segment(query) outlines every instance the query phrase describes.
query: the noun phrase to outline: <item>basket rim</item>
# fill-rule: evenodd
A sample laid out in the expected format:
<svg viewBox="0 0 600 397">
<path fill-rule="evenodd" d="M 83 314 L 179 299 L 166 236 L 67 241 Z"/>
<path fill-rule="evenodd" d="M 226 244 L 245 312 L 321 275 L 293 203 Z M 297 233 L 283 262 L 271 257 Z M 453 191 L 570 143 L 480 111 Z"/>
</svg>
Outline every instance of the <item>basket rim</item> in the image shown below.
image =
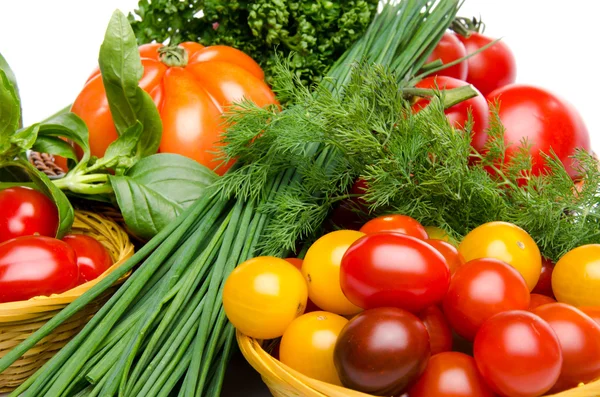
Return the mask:
<svg viewBox="0 0 600 397">
<path fill-rule="evenodd" d="M 301 394 L 306 397 L 321 397 L 325 396 L 334 397 L 341 397 L 345 396 L 354 397 L 376 397 L 371 395 L 319 381 L 308 377 L 298 372 L 282 363 L 273 357 L 262 348 L 262 341 L 250 337 L 236 330 L 236 337 L 240 350 L 247 361 L 261 376 L 264 382 L 270 386 L 272 384 L 287 384 L 285 386 L 294 388 L 298 385 L 301 385 L 302 391 L 309 394 Z M 545 395 L 545 397 L 596 397 L 600 396 L 600 378 L 594 381 L 557 394 Z"/>
<path fill-rule="evenodd" d="M 87 291 L 112 272 L 124 263 L 127 259 L 133 255 L 134 247 L 130 240 L 128 235 L 120 225 L 103 215 L 87 211 L 79 210 L 75 210 L 75 220 L 73 228 L 76 234 L 77 222 L 81 223 L 80 229 L 86 224 L 83 220 L 87 218 L 94 218 L 116 233 L 115 240 L 119 241 L 119 249 L 118 256 L 112 265 L 106 271 L 96 278 L 62 293 L 48 296 L 39 296 L 33 297 L 27 300 L 11 302 L 0 303 L 0 324 L 4 322 L 12 322 L 16 320 L 15 316 L 25 319 L 29 313 L 30 317 L 45 312 L 53 310 L 58 310 L 70 303 Z M 124 279 L 128 277 L 129 273 L 118 280 L 117 284 L 124 281 Z"/>
</svg>

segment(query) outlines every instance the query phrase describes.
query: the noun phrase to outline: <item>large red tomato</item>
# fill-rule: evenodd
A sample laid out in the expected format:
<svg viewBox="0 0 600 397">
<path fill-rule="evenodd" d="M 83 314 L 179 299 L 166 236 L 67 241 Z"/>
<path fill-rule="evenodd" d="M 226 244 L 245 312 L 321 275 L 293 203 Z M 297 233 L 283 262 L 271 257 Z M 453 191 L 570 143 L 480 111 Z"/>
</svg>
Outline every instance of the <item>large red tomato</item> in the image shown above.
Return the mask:
<svg viewBox="0 0 600 397">
<path fill-rule="evenodd" d="M 544 394 L 554 385 L 560 374 L 563 361 L 559 340 L 549 324 L 539 317 L 529 312 L 517 310 L 500 313 L 487 320 L 482 326 L 477 334 L 474 344 L 474 357 L 479 371 L 489 385 L 500 395 L 512 397 L 536 397 Z"/>
<path fill-rule="evenodd" d="M 488 126 L 489 120 L 489 107 L 484 97 L 479 93 L 475 97 L 459 103 L 445 110 L 446 116 L 451 124 L 458 128 L 463 128 L 468 119 L 470 113 L 472 118 L 474 138 L 473 145 L 477 147 L 476 145 L 483 144 L 485 140 L 485 132 Z M 440 90 L 457 88 L 468 85 L 468 83 L 451 77 L 443 76 L 437 76 L 433 77 L 429 77 L 416 84 L 416 88 L 433 89 L 440 89 Z M 412 108 L 416 110 L 426 107 L 429 103 L 429 100 L 425 98 L 418 98 Z M 484 136 L 483 142 L 479 142 L 482 135 Z"/>
<path fill-rule="evenodd" d="M 490 258 L 474 259 L 460 267 L 454 274 L 447 293 L 443 302 L 443 310 L 450 324 L 457 334 L 471 341 L 475 338 L 477 331 L 486 320 L 497 313 L 509 310 L 527 310 L 530 302 L 530 293 L 523 278 L 514 268 L 499 260 Z"/>
<path fill-rule="evenodd" d="M 600 326 L 583 312 L 572 306 L 561 303 L 553 303 L 538 307 L 533 311 L 550 325 L 556 334 L 560 342 L 562 350 L 563 362 L 561 374 L 552 391 L 557 393 L 575 387 L 580 383 L 586 383 L 600 377 Z"/>
<path fill-rule="evenodd" d="M 445 33 L 427 60 L 428 63 L 433 61 L 440 60 L 443 64 L 447 64 L 453 62 L 466 56 L 467 54 L 465 47 L 458 38 L 457 36 L 451 33 Z M 444 69 L 435 74 L 439 76 L 446 76 L 466 81 L 468 69 L 467 61 L 463 61 L 455 65 Z"/>
<path fill-rule="evenodd" d="M 465 354 L 458 352 L 444 352 L 432 356 L 429 361 L 426 370 L 415 385 L 410 388 L 408 395 L 411 397 L 494 397 L 495 395 L 479 373 L 475 362 L 473 358 Z"/>
<path fill-rule="evenodd" d="M 450 279 L 450 272 L 445 259 L 439 252 L 421 239 L 394 232 L 381 232 L 364 236 L 355 241 L 346 251 L 341 262 L 340 283 L 343 292 L 350 302 L 365 309 L 388 306 L 401 308 L 416 313 L 431 305 L 440 303 L 447 291 Z"/>
<path fill-rule="evenodd" d="M 79 269 L 79 284 L 90 281 L 96 278 L 106 271 L 112 264 L 112 260 L 108 251 L 101 243 L 92 237 L 80 234 L 72 234 L 64 237 L 63 241 L 70 245 L 75 251 L 77 258 L 77 265 Z"/>
<path fill-rule="evenodd" d="M 263 80 L 263 74 L 258 64 L 241 51 L 225 46 L 217 46 L 205 47 L 197 43 L 183 43 L 178 47 L 187 52 L 188 60 L 175 64 L 168 54 L 159 54 L 162 44 L 149 44 L 139 47 L 145 72 L 139 83 L 140 87 L 151 95 L 160 112 L 163 125 L 163 132 L 159 150 L 163 152 L 176 153 L 189 157 L 212 169 L 220 165 L 218 147 L 223 126 L 222 113 L 229 106 L 245 97 L 260 106 L 277 103 L 273 93 Z M 90 136 L 90 146 L 92 155 L 101 157 L 110 143 L 117 138 L 117 132 L 114 126 L 100 73 L 96 71 L 90 78 L 72 106 L 71 111 L 81 117 L 87 124 Z M 229 165 L 224 165 L 216 169 L 217 173 L 222 174 L 228 169 Z"/>
<path fill-rule="evenodd" d="M 515 59 L 509 47 L 504 42 L 500 41 L 483 51 L 467 59 L 468 71 L 466 81 L 474 85 L 484 96 L 495 89 L 514 82 L 516 78 L 516 64 Z M 458 39 L 464 44 L 467 53 L 471 54 L 495 40 L 473 31 L 468 38 L 457 34 Z"/>
<path fill-rule="evenodd" d="M 38 234 L 50 237 L 55 237 L 57 230 L 59 221 L 57 208 L 49 198 L 39 191 L 25 187 L 12 187 L 0 191 L 0 243 L 16 237 Z"/>
<path fill-rule="evenodd" d="M 581 117 L 575 108 L 567 102 L 546 90 L 536 87 L 516 84 L 500 88 L 490 93 L 487 97 L 491 104 L 499 100 L 499 117 L 505 129 L 504 139 L 507 145 L 507 153 L 505 161 L 509 162 L 518 150 L 523 139 L 527 139 L 533 164 L 532 171 L 534 175 L 538 175 L 549 170 L 542 153 L 551 155 L 553 151 L 563 164 L 571 177 L 577 177 L 571 157 L 578 148 L 590 151 L 590 137 L 587 129 Z M 476 135 L 474 139 L 474 147 L 478 150 L 482 150 L 485 139 Z"/>
<path fill-rule="evenodd" d="M 75 252 L 69 245 L 60 240 L 44 236 L 22 236 L 0 244 L 0 303 L 14 301 L 26 300 L 36 296 L 45 296 L 64 292 L 76 286 L 78 278 L 78 271 Z"/>
</svg>

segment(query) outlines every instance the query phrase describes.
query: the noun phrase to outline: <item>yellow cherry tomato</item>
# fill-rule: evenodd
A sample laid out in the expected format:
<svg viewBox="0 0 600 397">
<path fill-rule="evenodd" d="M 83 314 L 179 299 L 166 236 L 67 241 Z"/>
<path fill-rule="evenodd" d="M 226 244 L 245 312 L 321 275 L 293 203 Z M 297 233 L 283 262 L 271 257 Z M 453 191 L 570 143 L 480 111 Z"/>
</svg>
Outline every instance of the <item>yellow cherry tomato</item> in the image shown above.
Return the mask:
<svg viewBox="0 0 600 397">
<path fill-rule="evenodd" d="M 447 232 L 440 228 L 435 226 L 426 226 L 424 227 L 428 235 L 428 239 L 442 240 L 447 242 L 455 246 L 458 246 L 456 240 L 449 235 L 448 236 Z"/>
<path fill-rule="evenodd" d="M 363 310 L 351 303 L 342 292 L 340 284 L 340 268 L 342 257 L 350 245 L 365 234 L 359 231 L 347 230 L 339 230 L 324 235 L 311 245 L 306 254 L 302 267 L 302 273 L 308 284 L 308 293 L 310 300 L 323 310 L 342 315 L 353 315 Z"/>
<path fill-rule="evenodd" d="M 459 252 L 467 262 L 478 258 L 493 258 L 501 260 L 515 268 L 524 278 L 530 291 L 535 287 L 541 274 L 542 264 L 541 255 L 536 243 L 526 231 L 515 225 L 505 222 L 489 222 L 474 229 L 467 234 L 459 246 Z"/>
<path fill-rule="evenodd" d="M 561 302 L 576 306 L 600 306 L 600 244 L 589 244 L 573 249 L 559 259 L 554 268 L 552 275 L 552 289 L 557 300 Z"/>
<path fill-rule="evenodd" d="M 281 340 L 279 353 L 280 361 L 299 372 L 309 377 L 329 383 L 342 386 L 334 364 L 334 349 L 338 336 L 348 321 L 344 317 L 328 312 L 318 311 L 302 315 L 294 320 L 286 330 Z"/>
<path fill-rule="evenodd" d="M 307 286 L 299 270 L 291 264 L 282 259 L 271 257 L 256 257 L 243 263 L 232 272 L 225 282 L 223 293 L 223 302 L 225 313 L 232 324 L 244 334 L 257 339 L 269 339 L 280 337 L 292 321 L 304 312 L 307 301 Z"/>
</svg>

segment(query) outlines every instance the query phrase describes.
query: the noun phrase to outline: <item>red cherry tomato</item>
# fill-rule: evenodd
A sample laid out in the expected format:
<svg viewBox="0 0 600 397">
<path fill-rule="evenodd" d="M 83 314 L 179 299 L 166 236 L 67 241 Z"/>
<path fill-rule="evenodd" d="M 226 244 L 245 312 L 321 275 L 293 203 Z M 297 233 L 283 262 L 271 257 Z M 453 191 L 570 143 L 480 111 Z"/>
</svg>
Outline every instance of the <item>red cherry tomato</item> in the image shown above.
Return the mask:
<svg viewBox="0 0 600 397">
<path fill-rule="evenodd" d="M 530 147 L 530 153 L 532 157 L 532 171 L 534 175 L 538 175 L 549 170 L 542 153 L 550 155 L 553 151 L 563 164 L 571 177 L 577 177 L 572 157 L 578 147 L 590 152 L 590 137 L 587 129 L 581 117 L 575 108 L 567 102 L 548 91 L 535 87 L 515 84 L 503 87 L 490 93 L 487 97 L 491 104 L 498 100 L 500 104 L 498 115 L 505 129 L 504 139 L 507 145 L 506 162 L 510 161 L 520 147 L 521 141 L 526 138 Z M 476 132 L 473 142 L 478 144 L 474 146 L 477 150 L 481 150 L 485 139 Z"/>
<path fill-rule="evenodd" d="M 474 359 L 468 355 L 458 352 L 444 352 L 432 356 L 429 361 L 426 370 L 416 384 L 410 388 L 408 395 L 411 397 L 494 397 L 495 395 L 479 373 Z"/>
<path fill-rule="evenodd" d="M 543 305 L 552 303 L 556 303 L 556 300 L 548 296 L 534 293 L 531 293 L 530 298 L 530 302 L 528 310 L 533 311 L 538 307 Z"/>
<path fill-rule="evenodd" d="M 365 309 L 387 306 L 398 307 L 416 313 L 431 305 L 438 304 L 443 298 L 448 288 L 450 277 L 449 269 L 443 256 L 424 241 L 407 235 L 391 232 L 381 232 L 364 236 L 355 241 L 348 249 L 344 255 L 341 263 L 340 282 L 343 293 L 352 303 Z"/>
<path fill-rule="evenodd" d="M 513 268 L 500 260 L 487 258 L 473 260 L 460 267 L 455 273 L 443 302 L 444 313 L 453 329 L 461 336 L 468 340 L 473 340 L 478 330 L 487 319 L 498 313 L 509 310 L 525 310 L 529 307 L 530 299 L 529 291 L 523 277 Z"/>
<path fill-rule="evenodd" d="M 587 383 L 600 377 L 600 326 L 583 312 L 572 306 L 560 302 L 541 306 L 533 312 L 547 322 L 557 335 L 562 349 L 563 363 L 561 374 L 557 382 L 551 390 L 554 394 L 577 386 L 580 382 Z"/>
<path fill-rule="evenodd" d="M 323 311 L 319 307 L 312 302 L 309 297 L 307 300 L 306 310 L 305 308 L 304 314 L 305 314 L 317 311 Z M 298 258 L 285 258 L 285 260 L 295 266 L 298 270 L 302 271 L 303 260 Z"/>
<path fill-rule="evenodd" d="M 490 47 L 467 60 L 468 70 L 466 81 L 473 84 L 484 96 L 495 89 L 514 82 L 516 78 L 516 63 L 513 54 L 508 46 L 504 42 L 500 41 Z M 495 40 L 473 31 L 468 38 L 457 34 L 458 39 L 464 44 L 467 54 L 471 54 Z"/>
<path fill-rule="evenodd" d="M 425 241 L 433 247 L 444 256 L 449 267 L 451 274 L 454 274 L 457 269 L 465 263 L 464 257 L 460 254 L 457 248 L 453 245 L 447 242 L 442 240 L 429 239 Z"/>
<path fill-rule="evenodd" d="M 473 131 L 474 135 L 473 142 L 474 147 L 479 144 L 478 140 L 484 139 L 481 143 L 485 142 L 485 137 L 481 138 L 488 126 L 489 122 L 489 108 L 484 96 L 479 94 L 475 97 L 459 103 L 445 110 L 446 117 L 453 126 L 463 128 L 469 117 L 470 112 L 473 123 Z M 416 84 L 417 88 L 433 89 L 437 88 L 441 90 L 456 88 L 468 85 L 468 83 L 451 77 L 440 76 L 429 77 Z M 425 107 L 429 104 L 429 100 L 425 98 L 418 98 L 413 107 L 414 111 Z"/>
<path fill-rule="evenodd" d="M 64 292 L 76 286 L 78 278 L 78 271 L 75 252 L 69 245 L 62 241 L 44 236 L 22 236 L 0 244 L 0 303 L 6 302 L 26 300 L 36 296 L 47 296 Z"/>
<path fill-rule="evenodd" d="M 453 338 L 452 332 L 449 324 L 438 306 L 433 305 L 427 308 L 420 313 L 419 312 L 419 317 L 425 326 L 429 334 L 430 340 L 431 353 L 432 355 L 452 350 Z"/>
<path fill-rule="evenodd" d="M 12 187 L 0 191 L 0 243 L 17 237 L 37 234 L 50 237 L 54 237 L 57 231 L 59 219 L 58 218 L 58 210 L 52 201 L 44 194 L 36 190 L 25 187 Z"/>
<path fill-rule="evenodd" d="M 426 230 L 418 221 L 408 216 L 402 215 L 385 215 L 373 219 L 364 224 L 360 229 L 360 231 L 366 234 L 371 234 L 379 232 L 395 232 L 411 236 L 420 239 L 427 239 L 428 237 Z"/>
<path fill-rule="evenodd" d="M 600 325 L 600 307 L 598 306 L 582 306 L 584 307 L 579 307 L 580 310 L 589 316 L 593 320 Z"/>
<path fill-rule="evenodd" d="M 466 56 L 467 54 L 465 47 L 455 34 L 449 33 L 445 33 L 427 60 L 427 63 L 435 61 L 439 59 L 443 64 L 447 64 L 457 60 Z M 456 65 L 443 69 L 435 74 L 439 76 L 446 76 L 466 81 L 468 69 L 467 61 L 462 61 Z"/>
<path fill-rule="evenodd" d="M 542 395 L 552 387 L 560 375 L 563 360 L 559 341 L 555 333 L 547 323 L 539 317 L 529 312 L 523 311 L 508 311 L 496 315 L 487 320 L 481 327 L 477 334 L 474 344 L 474 356 L 478 369 L 489 386 L 500 395 L 510 397 L 536 397 Z"/>
<path fill-rule="evenodd" d="M 531 292 L 534 293 L 548 296 L 549 297 L 554 297 L 552 286 L 552 274 L 554 266 L 554 263 L 550 260 L 546 258 L 542 258 L 542 268 L 540 277 L 535 287 Z"/>
<path fill-rule="evenodd" d="M 407 311 L 395 308 L 387 307 L 364 311 L 349 321 L 339 335 L 334 352 L 334 362 L 342 384 L 349 388 L 367 393 L 379 395 L 397 395 L 401 393 L 416 380 L 425 369 L 430 355 L 429 338 L 426 328 L 418 318 Z"/>
<path fill-rule="evenodd" d="M 79 285 L 95 279 L 107 270 L 112 264 L 112 260 L 108 251 L 102 244 L 92 237 L 80 234 L 66 235 L 62 240 L 73 248 L 77 257 L 77 265 L 79 269 Z"/>
</svg>

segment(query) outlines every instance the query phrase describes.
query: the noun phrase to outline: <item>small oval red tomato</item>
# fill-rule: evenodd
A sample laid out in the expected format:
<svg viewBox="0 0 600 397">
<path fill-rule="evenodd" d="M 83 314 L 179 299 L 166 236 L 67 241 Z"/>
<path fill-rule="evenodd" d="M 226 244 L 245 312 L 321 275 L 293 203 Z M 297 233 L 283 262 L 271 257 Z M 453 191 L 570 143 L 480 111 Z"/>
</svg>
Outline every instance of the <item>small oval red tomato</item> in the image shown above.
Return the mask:
<svg viewBox="0 0 600 397">
<path fill-rule="evenodd" d="M 378 217 L 371 220 L 364 224 L 360 229 L 360 231 L 366 234 L 371 234 L 379 232 L 395 232 L 421 239 L 427 239 L 428 237 L 424 227 L 416 220 L 408 216 L 395 214 L 397 215 L 387 215 Z"/>
<path fill-rule="evenodd" d="M 514 56 L 509 47 L 504 42 L 500 41 L 490 47 L 467 60 L 467 76 L 466 81 L 473 84 L 484 96 L 495 89 L 514 82 L 516 78 L 516 64 Z M 471 54 L 493 41 L 493 39 L 476 32 L 472 32 L 468 38 L 457 34 L 457 38 L 464 44 L 467 54 Z"/>
<path fill-rule="evenodd" d="M 58 210 L 52 201 L 44 194 L 36 190 L 25 187 L 12 187 L 0 191 L 0 243 L 17 237 L 37 234 L 50 237 L 54 237 L 57 231 L 59 219 L 58 218 Z"/>
<path fill-rule="evenodd" d="M 411 387 L 408 393 L 410 397 L 494 397 L 495 395 L 479 373 L 474 359 L 468 355 L 458 352 L 444 352 L 432 356 L 424 373 L 415 385 Z"/>
<path fill-rule="evenodd" d="M 505 162 L 510 162 L 512 158 L 520 149 L 522 140 L 526 139 L 530 146 L 529 151 L 532 158 L 532 172 L 534 176 L 546 173 L 550 170 L 543 155 L 550 155 L 554 152 L 565 168 L 570 176 L 574 178 L 577 174 L 572 156 L 576 153 L 576 149 L 591 150 L 589 133 L 580 115 L 572 105 L 559 97 L 547 91 L 537 87 L 516 84 L 503 87 L 490 93 L 486 98 L 492 103 L 499 100 L 500 106 L 498 112 L 499 117 L 505 129 L 504 138 L 507 148 Z M 475 135 L 473 142 L 486 141 Z M 473 146 L 480 151 L 481 146 Z"/>
<path fill-rule="evenodd" d="M 424 370 L 430 355 L 429 338 L 426 328 L 418 318 L 407 311 L 395 308 L 388 307 L 364 311 L 349 321 L 339 335 L 334 352 L 334 362 L 341 381 L 344 386 L 367 393 L 379 395 L 398 395 L 414 382 Z"/>
<path fill-rule="evenodd" d="M 453 338 L 451 329 L 449 324 L 440 308 L 437 306 L 433 305 L 419 313 L 419 317 L 427 329 L 430 339 L 431 355 L 438 354 L 438 353 L 450 351 L 452 350 Z"/>
<path fill-rule="evenodd" d="M 76 286 L 78 278 L 78 271 L 75 252 L 69 245 L 62 241 L 44 236 L 22 236 L 0 244 L 0 303 L 5 302 L 26 300 L 36 296 L 47 296 L 64 292 Z"/>
<path fill-rule="evenodd" d="M 500 260 L 488 258 L 483 258 L 468 262 L 455 272 L 443 302 L 444 313 L 450 324 L 456 333 L 468 340 L 473 340 L 478 330 L 487 319 L 498 313 L 509 310 L 525 310 L 529 307 L 530 295 L 524 280 L 516 270 Z"/>
<path fill-rule="evenodd" d="M 451 274 L 454 274 L 457 269 L 465 263 L 465 261 L 463 257 L 455 246 L 445 241 L 441 240 L 427 239 L 426 242 L 433 247 L 444 256 L 449 267 Z"/>
<path fill-rule="evenodd" d="M 341 289 L 350 302 L 365 309 L 388 306 L 401 308 L 415 313 L 440 302 L 447 291 L 450 279 L 450 272 L 444 257 L 432 247 L 422 240 L 399 233 L 389 232 L 383 232 L 366 235 L 355 241 L 348 249 L 342 259 L 340 275 Z"/>
<path fill-rule="evenodd" d="M 600 377 L 600 325 L 596 324 L 589 316 L 572 306 L 560 303 L 555 303 L 541 306 L 533 312 L 547 322 L 554 331 L 559 339 L 562 351 L 563 363 L 561 374 L 558 380 L 551 391 L 557 393 L 575 387 L 580 383 L 586 383 Z"/>
<path fill-rule="evenodd" d="M 534 311 L 537 307 L 547 304 L 552 303 L 556 303 L 556 300 L 548 296 L 534 293 L 530 293 L 530 302 L 528 310 L 530 311 Z"/>
<path fill-rule="evenodd" d="M 583 306 L 578 308 L 598 324 L 600 325 L 600 306 L 594 306 L 596 307 L 590 306 Z"/>
<path fill-rule="evenodd" d="M 112 264 L 112 260 L 108 251 L 102 244 L 95 239 L 89 236 L 80 234 L 66 235 L 62 240 L 73 248 L 77 257 L 77 265 L 79 269 L 79 284 L 81 284 L 95 279 L 107 270 Z"/>
<path fill-rule="evenodd" d="M 542 268 L 540 276 L 538 281 L 535 287 L 531 292 L 534 293 L 548 296 L 549 297 L 555 297 L 552 288 L 552 274 L 554 267 L 554 263 L 550 260 L 546 258 L 542 258 Z"/>
<path fill-rule="evenodd" d="M 439 60 L 444 64 L 448 64 L 466 56 L 467 54 L 465 47 L 455 34 L 449 33 L 445 33 L 427 60 L 427 63 L 433 62 Z M 467 61 L 462 61 L 456 65 L 443 69 L 435 74 L 439 76 L 447 76 L 461 80 L 465 80 L 467 78 L 468 68 Z"/>
<path fill-rule="evenodd" d="M 465 126 L 470 114 L 473 122 L 473 131 L 474 135 L 473 142 L 474 147 L 476 147 L 478 137 L 485 133 L 489 123 L 489 108 L 487 103 L 485 97 L 478 93 L 475 97 L 459 103 L 445 110 L 445 114 L 449 121 L 454 127 L 461 128 Z M 442 90 L 456 88 L 468 85 L 466 82 L 446 76 L 427 77 L 415 85 L 417 88 L 432 89 L 438 89 Z M 429 104 L 429 100 L 425 98 L 418 98 L 413 106 L 414 111 L 425 107 Z"/>
<path fill-rule="evenodd" d="M 488 384 L 500 395 L 510 397 L 536 397 L 542 395 L 552 387 L 560 375 L 563 360 L 559 340 L 550 326 L 538 316 L 526 311 L 508 311 L 493 316 L 484 323 L 477 334 L 474 344 L 474 357 L 479 371 Z"/>
</svg>

